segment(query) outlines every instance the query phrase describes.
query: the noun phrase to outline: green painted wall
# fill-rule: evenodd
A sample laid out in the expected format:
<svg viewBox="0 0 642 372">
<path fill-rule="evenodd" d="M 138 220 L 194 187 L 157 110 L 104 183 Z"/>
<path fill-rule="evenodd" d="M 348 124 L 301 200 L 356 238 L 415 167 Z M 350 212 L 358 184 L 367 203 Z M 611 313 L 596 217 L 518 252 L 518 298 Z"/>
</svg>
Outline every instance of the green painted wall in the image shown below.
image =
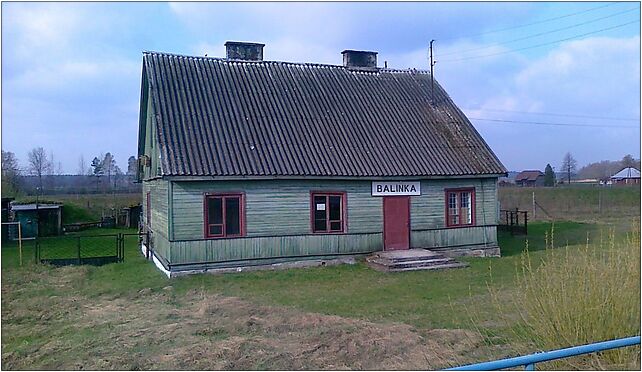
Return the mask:
<svg viewBox="0 0 642 372">
<path fill-rule="evenodd" d="M 381 197 L 371 197 L 371 181 L 347 181 L 268 180 L 264 181 L 172 181 L 171 216 L 172 223 L 171 263 L 182 263 L 309 255 L 370 252 L 382 250 L 383 210 L 383 201 Z M 494 225 L 497 221 L 496 179 L 468 179 L 464 180 L 422 180 L 422 195 L 411 198 L 411 245 L 415 247 L 441 247 L 451 245 L 476 244 L 496 244 L 496 228 L 492 226 L 451 229 L 444 229 L 445 188 L 476 187 L 476 225 Z M 246 197 L 246 238 L 203 240 L 203 198 L 205 192 L 244 192 Z M 310 229 L 310 193 L 312 191 L 347 191 L 347 234 L 335 235 L 312 235 Z M 439 229 L 428 231 L 420 231 L 426 229 Z"/>
<path fill-rule="evenodd" d="M 497 241 L 496 226 L 476 226 L 467 228 L 442 229 L 425 231 L 411 231 L 411 243 L 413 247 L 432 248 L 443 248 L 451 246 L 474 245 L 480 244 L 489 245 L 496 245 Z"/>
<path fill-rule="evenodd" d="M 144 154 L 150 157 L 151 161 L 151 166 L 144 166 L 142 178 L 144 180 L 155 177 L 160 176 L 158 169 L 160 165 L 159 160 L 159 150 L 157 132 L 155 121 L 155 117 L 151 98 L 148 101 L 147 108 L 145 138 L 145 149 Z M 151 97 L 151 92 L 150 93 L 149 97 Z"/>
<path fill-rule="evenodd" d="M 476 191 L 475 195 L 476 225 L 491 225 L 497 223 L 496 179 L 469 179 L 467 180 L 440 180 L 422 181 L 421 186 L 422 195 L 418 197 L 411 197 L 411 226 L 412 230 L 442 228 L 446 226 L 445 215 L 445 188 L 451 188 L 474 187 Z"/>
<path fill-rule="evenodd" d="M 157 235 L 162 235 L 165 239 L 169 239 L 168 228 L 168 212 L 169 214 L 168 201 L 169 197 L 168 190 L 169 181 L 159 179 L 143 182 L 143 220 L 146 226 L 150 227 L 152 232 Z M 151 226 L 149 226 L 149 222 L 147 219 L 147 208 L 146 195 L 149 190 L 151 198 Z"/>
<path fill-rule="evenodd" d="M 349 254 L 355 254 L 372 252 L 380 250 L 382 245 L 381 233 L 376 234 L 341 234 L 270 237 L 260 237 L 237 239 L 217 239 L 194 241 L 176 241 L 171 243 L 171 264 L 181 263 L 204 262 L 297 256 Z"/>
</svg>

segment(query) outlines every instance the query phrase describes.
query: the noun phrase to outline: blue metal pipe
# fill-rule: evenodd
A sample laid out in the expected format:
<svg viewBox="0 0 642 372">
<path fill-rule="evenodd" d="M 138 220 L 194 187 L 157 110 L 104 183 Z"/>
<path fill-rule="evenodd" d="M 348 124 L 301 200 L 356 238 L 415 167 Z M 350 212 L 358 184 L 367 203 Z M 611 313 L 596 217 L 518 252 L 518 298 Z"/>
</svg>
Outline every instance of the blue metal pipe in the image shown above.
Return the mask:
<svg viewBox="0 0 642 372">
<path fill-rule="evenodd" d="M 446 370 L 459 371 L 499 370 L 501 369 L 512 368 L 520 366 L 529 366 L 538 363 L 559 359 L 596 352 L 608 350 L 623 347 L 639 345 L 641 341 L 641 336 L 634 336 L 613 340 L 600 342 L 584 345 L 561 349 L 511 358 L 487 362 L 468 365 L 448 369 Z"/>
</svg>

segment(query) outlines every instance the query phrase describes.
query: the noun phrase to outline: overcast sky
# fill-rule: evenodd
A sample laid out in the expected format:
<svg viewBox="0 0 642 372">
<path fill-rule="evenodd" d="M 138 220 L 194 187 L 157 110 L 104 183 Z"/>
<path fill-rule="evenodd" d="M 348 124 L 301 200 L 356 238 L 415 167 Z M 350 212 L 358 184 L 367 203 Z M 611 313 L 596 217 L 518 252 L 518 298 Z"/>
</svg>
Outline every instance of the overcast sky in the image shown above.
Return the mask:
<svg viewBox="0 0 642 372">
<path fill-rule="evenodd" d="M 24 167 L 29 149 L 40 146 L 52 152 L 66 173 L 76 173 L 81 154 L 88 161 L 101 153 L 112 152 L 122 170 L 127 168 L 127 158 L 136 152 L 142 54 L 144 50 L 224 57 L 225 40 L 265 42 L 264 59 L 340 64 L 342 49 L 378 50 L 380 67 L 387 61 L 389 67 L 428 69 L 428 43 L 435 38 L 436 76 L 509 170 L 543 169 L 548 162 L 558 169 L 564 154 L 571 151 L 581 165 L 602 160 L 620 160 L 626 153 L 640 158 L 640 6 L 636 3 L 237 3 L 2 3 L 2 150 L 14 152 Z"/>
</svg>

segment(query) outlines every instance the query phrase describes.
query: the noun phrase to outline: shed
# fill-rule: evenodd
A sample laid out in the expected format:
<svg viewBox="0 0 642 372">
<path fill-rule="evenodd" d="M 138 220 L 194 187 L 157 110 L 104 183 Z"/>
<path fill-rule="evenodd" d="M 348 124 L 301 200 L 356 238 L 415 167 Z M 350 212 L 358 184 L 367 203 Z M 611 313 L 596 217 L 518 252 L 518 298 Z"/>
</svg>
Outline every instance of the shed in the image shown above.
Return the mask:
<svg viewBox="0 0 642 372">
<path fill-rule="evenodd" d="M 342 65 L 263 61 L 263 44 L 227 42 L 227 58 L 188 56 L 157 52 L 143 52 L 138 151 L 143 192 L 143 225 L 151 234 L 149 246 L 158 265 L 168 272 L 279 264 L 285 262 L 353 257 L 383 250 L 426 248 L 451 254 L 499 255 L 496 230 L 498 222 L 497 179 L 507 171 L 461 110 L 428 72 L 414 69 L 392 69 L 377 67 L 377 52 L 344 50 Z"/>
<path fill-rule="evenodd" d="M 610 178 L 613 184 L 640 184 L 640 170 L 633 167 L 626 167 L 621 170 L 615 174 Z"/>
<path fill-rule="evenodd" d="M 538 170 L 525 170 L 515 175 L 515 182 L 517 186 L 526 187 L 543 186 L 545 182 L 545 177 L 544 173 Z"/>
<path fill-rule="evenodd" d="M 22 232 L 22 237 L 26 239 L 35 238 L 38 236 L 50 236 L 62 234 L 62 205 L 56 204 L 19 204 L 11 203 L 11 213 L 13 216 L 13 220 L 20 223 Z"/>
<path fill-rule="evenodd" d="M 10 203 L 15 199 L 12 197 L 1 197 L 1 222 L 4 223 L 9 222 L 10 214 Z M 1 241 L 4 242 L 8 241 L 11 235 L 16 235 L 11 233 L 10 232 L 11 228 L 7 225 L 2 225 L 1 234 Z"/>
</svg>

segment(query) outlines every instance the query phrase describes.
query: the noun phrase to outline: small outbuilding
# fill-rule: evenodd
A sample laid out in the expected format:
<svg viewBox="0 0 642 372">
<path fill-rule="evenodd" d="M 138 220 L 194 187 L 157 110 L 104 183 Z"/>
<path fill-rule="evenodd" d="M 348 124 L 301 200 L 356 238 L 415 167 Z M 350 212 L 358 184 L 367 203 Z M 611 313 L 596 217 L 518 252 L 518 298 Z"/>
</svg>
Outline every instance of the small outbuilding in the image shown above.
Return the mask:
<svg viewBox="0 0 642 372">
<path fill-rule="evenodd" d="M 400 70 L 377 67 L 377 52 L 343 50 L 343 65 L 263 61 L 263 44 L 227 42 L 227 59 L 153 52 L 143 53 L 138 150 L 143 191 L 143 226 L 151 235 L 147 248 L 151 248 L 157 264 L 170 273 L 276 264 L 295 261 L 340 259 L 382 251 L 427 248 L 450 255 L 498 256 L 497 230 L 498 218 L 497 179 L 507 171 L 458 106 L 428 72 L 412 69 Z"/>
<path fill-rule="evenodd" d="M 610 177 L 612 184 L 617 184 L 621 185 L 630 184 L 640 184 L 640 170 L 633 167 L 626 167 L 614 175 Z"/>
<path fill-rule="evenodd" d="M 515 175 L 515 185 L 522 187 L 527 187 L 544 186 L 545 182 L 545 177 L 544 173 L 538 170 L 525 170 Z"/>
<path fill-rule="evenodd" d="M 56 204 L 19 204 L 11 203 L 11 213 L 13 217 L 13 221 L 20 223 L 22 237 L 25 239 L 35 238 L 39 236 L 52 236 L 62 234 L 62 205 Z"/>
</svg>

